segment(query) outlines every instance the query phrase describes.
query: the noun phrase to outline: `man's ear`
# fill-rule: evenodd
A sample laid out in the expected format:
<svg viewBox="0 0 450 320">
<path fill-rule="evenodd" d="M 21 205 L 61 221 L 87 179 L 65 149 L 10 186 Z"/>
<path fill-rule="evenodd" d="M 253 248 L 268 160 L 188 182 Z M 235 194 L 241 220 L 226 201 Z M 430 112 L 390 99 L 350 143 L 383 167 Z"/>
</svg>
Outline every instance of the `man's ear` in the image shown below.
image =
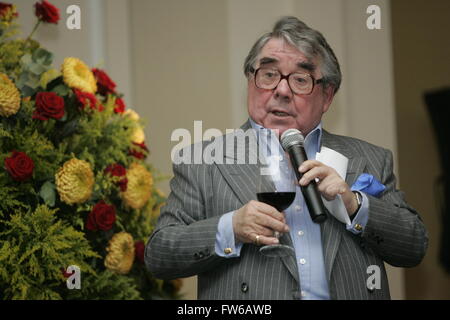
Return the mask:
<svg viewBox="0 0 450 320">
<path fill-rule="evenodd" d="M 327 112 L 333 100 L 335 93 L 334 87 L 330 85 L 323 89 L 324 97 L 324 102 L 322 112 L 325 113 Z"/>
</svg>

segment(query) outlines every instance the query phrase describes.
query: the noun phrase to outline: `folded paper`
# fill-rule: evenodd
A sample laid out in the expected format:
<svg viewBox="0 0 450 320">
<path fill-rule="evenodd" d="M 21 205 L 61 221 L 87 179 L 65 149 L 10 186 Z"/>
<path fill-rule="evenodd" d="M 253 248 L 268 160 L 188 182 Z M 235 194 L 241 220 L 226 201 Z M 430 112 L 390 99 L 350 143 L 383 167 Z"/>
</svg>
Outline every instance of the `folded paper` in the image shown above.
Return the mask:
<svg viewBox="0 0 450 320">
<path fill-rule="evenodd" d="M 346 176 L 348 163 L 348 158 L 336 151 L 326 147 L 322 147 L 320 153 L 316 153 L 316 160 L 321 162 L 326 165 L 335 169 L 338 174 L 339 174 L 344 181 Z M 350 225 L 351 221 L 348 214 L 344 204 L 341 196 L 337 195 L 335 199 L 329 201 L 322 197 L 325 206 L 330 213 L 339 221 L 348 225 Z"/>
</svg>

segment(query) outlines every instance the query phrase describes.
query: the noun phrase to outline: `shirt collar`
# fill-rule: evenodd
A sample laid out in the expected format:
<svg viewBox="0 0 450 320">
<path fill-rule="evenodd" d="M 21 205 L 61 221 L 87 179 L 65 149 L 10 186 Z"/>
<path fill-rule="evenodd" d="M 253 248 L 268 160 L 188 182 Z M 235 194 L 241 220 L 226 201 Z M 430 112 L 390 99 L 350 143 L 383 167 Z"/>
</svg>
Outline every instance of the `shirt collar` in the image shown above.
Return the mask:
<svg viewBox="0 0 450 320">
<path fill-rule="evenodd" d="M 318 122 L 320 123 L 305 137 L 305 145 L 307 149 L 311 149 L 311 148 L 316 151 L 314 152 L 319 152 L 320 150 L 322 135 L 322 122 Z M 255 129 L 257 135 L 259 138 L 259 130 L 270 130 L 266 128 L 255 122 L 253 119 L 249 118 L 250 123 L 253 129 Z"/>
</svg>

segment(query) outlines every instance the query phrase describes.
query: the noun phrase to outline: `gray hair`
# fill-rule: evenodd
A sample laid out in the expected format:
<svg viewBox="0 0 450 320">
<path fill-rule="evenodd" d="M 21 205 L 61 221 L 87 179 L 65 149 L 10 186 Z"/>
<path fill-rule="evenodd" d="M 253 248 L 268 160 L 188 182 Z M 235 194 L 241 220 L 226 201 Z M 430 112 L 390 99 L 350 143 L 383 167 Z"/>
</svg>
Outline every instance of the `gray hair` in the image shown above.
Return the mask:
<svg viewBox="0 0 450 320">
<path fill-rule="evenodd" d="M 253 46 L 245 60 L 244 67 L 244 74 L 248 77 L 255 71 L 254 67 L 258 56 L 264 46 L 270 39 L 275 38 L 283 39 L 300 50 L 309 60 L 315 57 L 319 57 L 319 67 L 323 76 L 325 85 L 331 85 L 336 93 L 340 87 L 342 76 L 339 63 L 332 49 L 320 32 L 309 27 L 306 24 L 295 17 L 290 16 L 286 16 L 277 21 L 274 26 L 272 32 L 267 33 L 260 37 Z"/>
</svg>

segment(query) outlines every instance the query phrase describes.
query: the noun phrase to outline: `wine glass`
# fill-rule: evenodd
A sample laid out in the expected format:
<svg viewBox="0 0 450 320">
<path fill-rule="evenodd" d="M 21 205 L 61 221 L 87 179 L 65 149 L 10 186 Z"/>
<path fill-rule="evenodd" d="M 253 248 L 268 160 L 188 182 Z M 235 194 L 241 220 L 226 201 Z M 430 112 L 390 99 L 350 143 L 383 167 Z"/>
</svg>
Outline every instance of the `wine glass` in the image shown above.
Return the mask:
<svg viewBox="0 0 450 320">
<path fill-rule="evenodd" d="M 269 165 L 265 168 L 261 168 L 261 171 L 258 177 L 257 188 L 257 200 L 272 206 L 280 212 L 284 211 L 291 205 L 295 198 L 296 192 L 295 180 L 289 175 L 285 175 L 281 172 L 278 160 L 274 161 L 278 156 L 269 157 Z M 282 257 L 295 253 L 293 247 L 281 244 L 275 244 L 262 246 L 259 251 L 264 255 L 268 257 Z M 282 235 L 277 231 L 274 231 L 274 235 L 277 239 Z"/>
</svg>

